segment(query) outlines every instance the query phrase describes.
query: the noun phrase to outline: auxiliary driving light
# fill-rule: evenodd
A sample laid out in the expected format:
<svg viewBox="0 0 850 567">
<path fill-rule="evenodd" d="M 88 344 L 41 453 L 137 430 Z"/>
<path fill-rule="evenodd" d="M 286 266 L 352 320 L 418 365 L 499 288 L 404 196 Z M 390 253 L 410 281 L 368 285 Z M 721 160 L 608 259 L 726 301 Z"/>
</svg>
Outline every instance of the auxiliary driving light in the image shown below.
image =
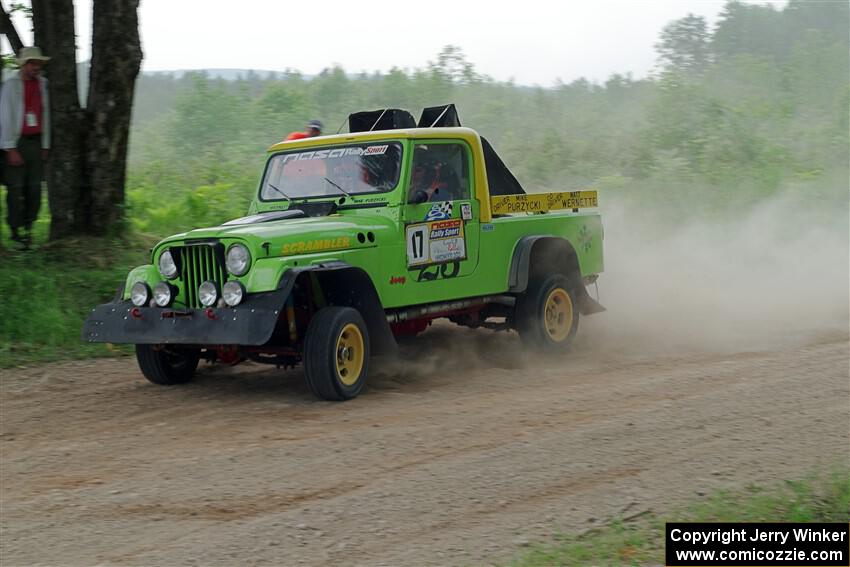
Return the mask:
<svg viewBox="0 0 850 567">
<path fill-rule="evenodd" d="M 170 250 L 165 250 L 160 256 L 158 264 L 159 270 L 163 277 L 170 279 L 174 279 L 178 274 L 178 270 Z"/>
<path fill-rule="evenodd" d="M 198 296 L 202 305 L 205 307 L 211 307 L 216 304 L 219 297 L 219 292 L 218 287 L 213 281 L 205 281 L 198 287 Z"/>
<path fill-rule="evenodd" d="M 151 292 L 149 286 L 144 282 L 138 281 L 132 285 L 130 296 L 132 304 L 137 307 L 146 306 L 151 296 Z"/>
<path fill-rule="evenodd" d="M 153 290 L 153 297 L 156 304 L 160 307 L 167 307 L 171 304 L 173 297 L 173 289 L 171 285 L 164 281 L 156 284 Z"/>
<path fill-rule="evenodd" d="M 227 281 L 222 288 L 222 293 L 225 304 L 231 307 L 235 307 L 243 301 L 245 294 L 245 288 L 239 281 Z"/>
</svg>

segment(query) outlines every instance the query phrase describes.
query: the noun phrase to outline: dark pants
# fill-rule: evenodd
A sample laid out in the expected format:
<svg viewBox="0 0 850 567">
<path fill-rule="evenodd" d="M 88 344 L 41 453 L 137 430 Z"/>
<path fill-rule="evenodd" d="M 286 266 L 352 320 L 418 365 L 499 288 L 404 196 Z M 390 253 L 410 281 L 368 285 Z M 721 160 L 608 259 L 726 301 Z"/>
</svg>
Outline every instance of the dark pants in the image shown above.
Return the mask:
<svg viewBox="0 0 850 567">
<path fill-rule="evenodd" d="M 41 139 L 40 135 L 21 137 L 18 143 L 18 148 L 24 163 L 19 166 L 10 166 L 7 159 L 5 166 L 5 179 L 7 186 L 8 223 L 14 233 L 21 227 L 30 230 L 38 215 L 41 202 L 41 186 L 43 174 Z"/>
</svg>

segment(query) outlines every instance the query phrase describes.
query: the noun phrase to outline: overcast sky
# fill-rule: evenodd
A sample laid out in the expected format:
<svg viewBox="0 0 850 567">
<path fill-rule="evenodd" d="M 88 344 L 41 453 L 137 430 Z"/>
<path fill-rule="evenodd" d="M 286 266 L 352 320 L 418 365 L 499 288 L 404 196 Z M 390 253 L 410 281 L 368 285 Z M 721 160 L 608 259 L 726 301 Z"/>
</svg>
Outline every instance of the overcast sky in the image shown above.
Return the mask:
<svg viewBox="0 0 850 567">
<path fill-rule="evenodd" d="M 601 81 L 614 73 L 631 73 L 636 77 L 645 76 L 655 65 L 654 45 L 664 24 L 693 12 L 714 24 L 725 0 L 547 0 L 527 0 L 509 3 L 430 0 L 419 2 L 319 1 L 243 0 L 141 0 L 140 17 L 145 71 L 211 68 L 236 68 L 270 70 L 296 69 L 310 75 L 338 63 L 348 72 L 385 71 L 394 66 L 409 69 L 425 66 L 447 44 L 459 45 L 478 71 L 499 80 L 513 79 L 520 84 L 551 86 L 558 79 L 568 82 L 580 77 Z M 79 59 L 89 58 L 91 0 L 76 0 Z M 28 24 L 18 21 L 25 43 L 30 36 Z M 786 1 L 776 0 L 770 3 L 782 8 Z"/>
</svg>

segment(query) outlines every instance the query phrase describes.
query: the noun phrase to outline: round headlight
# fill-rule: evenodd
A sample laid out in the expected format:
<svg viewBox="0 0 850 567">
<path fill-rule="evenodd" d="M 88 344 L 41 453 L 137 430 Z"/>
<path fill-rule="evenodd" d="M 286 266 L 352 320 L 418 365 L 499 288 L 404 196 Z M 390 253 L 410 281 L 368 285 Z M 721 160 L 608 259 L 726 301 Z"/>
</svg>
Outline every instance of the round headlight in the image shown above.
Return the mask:
<svg viewBox="0 0 850 567">
<path fill-rule="evenodd" d="M 222 292 L 223 298 L 226 305 L 233 307 L 241 303 L 245 295 L 245 288 L 239 281 L 229 281 L 223 285 Z"/>
<path fill-rule="evenodd" d="M 239 276 L 246 274 L 250 266 L 251 258 L 249 250 L 243 244 L 234 244 L 227 250 L 226 257 L 226 265 L 228 272 L 234 275 Z"/>
<path fill-rule="evenodd" d="M 139 307 L 147 305 L 151 295 L 150 288 L 146 283 L 140 281 L 134 283 L 131 289 L 130 297 L 133 305 Z"/>
<path fill-rule="evenodd" d="M 214 306 L 219 297 L 219 293 L 217 285 L 213 282 L 209 281 L 204 281 L 199 287 L 198 292 L 198 296 L 202 305 L 208 307 Z"/>
<path fill-rule="evenodd" d="M 170 250 L 165 250 L 160 256 L 158 264 L 160 273 L 167 279 L 174 279 L 178 273 L 177 267 Z"/>
<path fill-rule="evenodd" d="M 156 304 L 161 307 L 166 307 L 170 305 L 173 298 L 172 286 L 166 282 L 160 282 L 153 288 L 153 297 Z"/>
</svg>

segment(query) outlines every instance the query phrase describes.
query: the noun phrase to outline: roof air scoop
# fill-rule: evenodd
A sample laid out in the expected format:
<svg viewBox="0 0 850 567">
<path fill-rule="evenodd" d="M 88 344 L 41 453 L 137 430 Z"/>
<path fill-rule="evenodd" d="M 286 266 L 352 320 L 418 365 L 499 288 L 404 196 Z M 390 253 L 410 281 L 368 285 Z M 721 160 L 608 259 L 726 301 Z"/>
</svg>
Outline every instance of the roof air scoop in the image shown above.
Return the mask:
<svg viewBox="0 0 850 567">
<path fill-rule="evenodd" d="M 455 104 L 448 104 L 439 106 L 429 107 L 424 109 L 417 124 L 410 112 L 402 109 L 396 109 L 390 108 L 371 111 L 363 111 L 350 114 L 348 120 L 350 133 L 411 128 L 457 127 L 461 126 Z"/>
<path fill-rule="evenodd" d="M 418 127 L 426 128 L 435 127 L 459 127 L 461 124 L 454 104 L 445 105 L 425 108 L 423 110 L 418 123 Z"/>
<path fill-rule="evenodd" d="M 349 114 L 349 131 L 352 133 L 382 130 L 390 130 L 406 128 L 414 128 L 416 124 L 413 117 L 408 111 L 400 109 L 387 109 L 365 111 Z"/>
</svg>

